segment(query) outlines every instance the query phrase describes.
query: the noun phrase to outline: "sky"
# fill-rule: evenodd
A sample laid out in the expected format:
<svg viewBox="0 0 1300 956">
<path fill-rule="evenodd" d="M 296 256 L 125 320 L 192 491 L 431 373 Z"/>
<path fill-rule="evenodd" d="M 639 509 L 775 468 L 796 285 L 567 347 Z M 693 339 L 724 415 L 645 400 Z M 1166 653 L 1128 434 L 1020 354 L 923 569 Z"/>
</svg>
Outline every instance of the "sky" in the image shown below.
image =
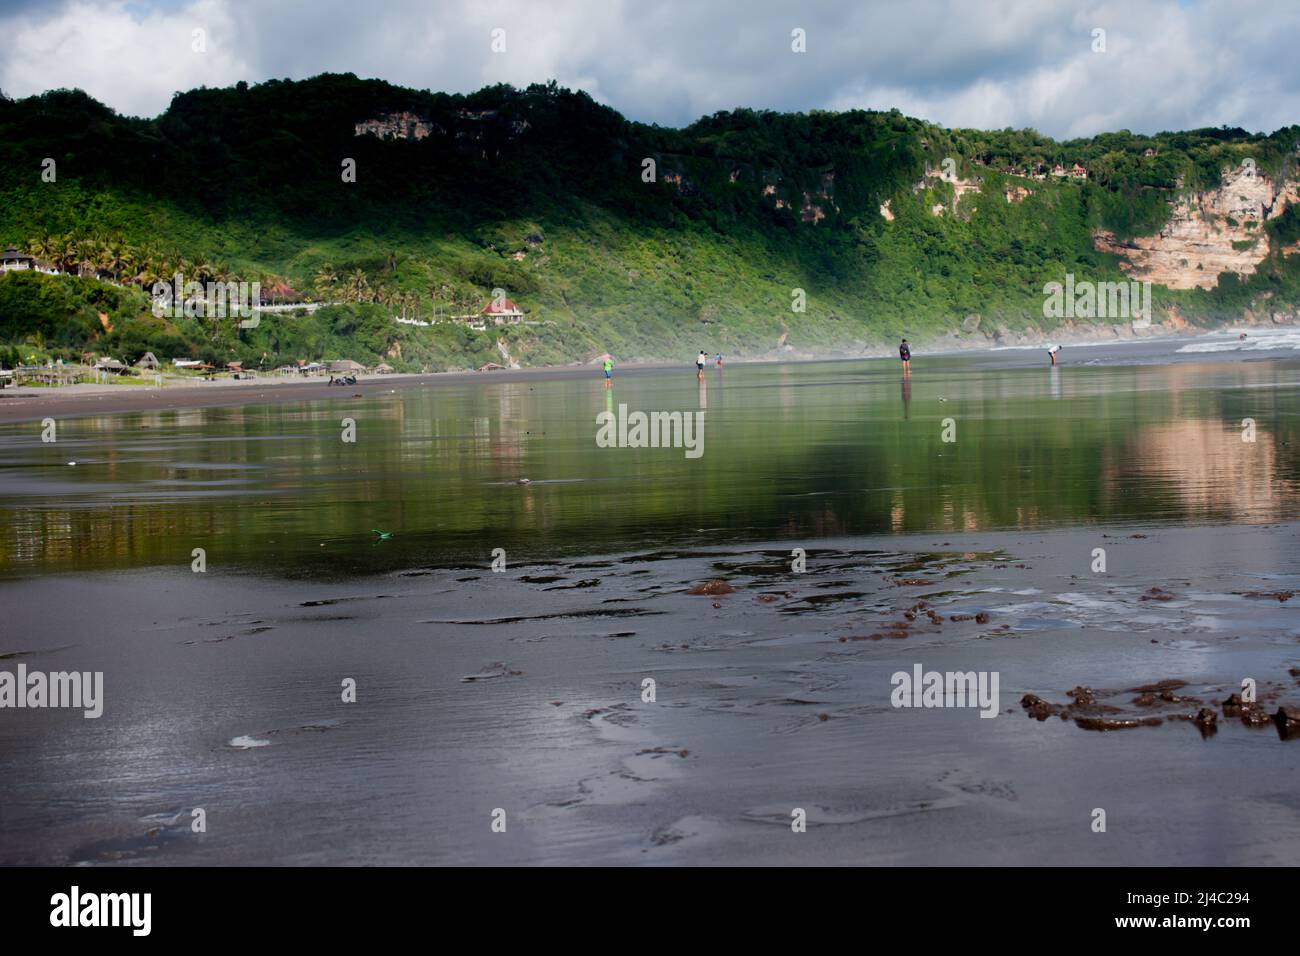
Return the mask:
<svg viewBox="0 0 1300 956">
<path fill-rule="evenodd" d="M 768 0 L 178 0 L 0 0 L 0 90 L 15 98 L 61 87 L 82 89 L 121 113 L 149 117 L 164 111 L 175 91 L 276 78 L 302 79 L 324 72 L 349 72 L 422 89 L 464 93 L 499 81 L 521 86 L 553 79 L 641 121 L 679 127 L 709 113 L 741 106 L 785 111 L 892 108 L 951 127 L 1033 127 L 1060 139 L 1125 128 L 1140 133 L 1225 125 L 1265 132 L 1300 122 L 1300 0 L 859 0 L 787 2 Z"/>
</svg>

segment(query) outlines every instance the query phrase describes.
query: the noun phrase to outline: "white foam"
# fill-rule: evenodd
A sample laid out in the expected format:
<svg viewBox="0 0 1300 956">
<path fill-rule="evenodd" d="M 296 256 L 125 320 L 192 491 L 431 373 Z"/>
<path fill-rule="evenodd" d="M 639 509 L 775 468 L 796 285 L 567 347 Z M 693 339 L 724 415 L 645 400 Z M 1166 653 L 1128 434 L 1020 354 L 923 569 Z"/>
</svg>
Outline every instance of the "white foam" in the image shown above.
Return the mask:
<svg viewBox="0 0 1300 956">
<path fill-rule="evenodd" d="M 1228 330 L 1210 333 L 1176 350 L 1180 353 L 1205 353 L 1241 351 L 1300 350 L 1300 327 L 1284 327 L 1275 329 L 1266 328 L 1247 331 L 1247 338 L 1242 340 L 1240 330 Z"/>
<path fill-rule="evenodd" d="M 1158 341 L 1158 339 L 1150 338 L 1140 339 L 1113 339 L 1067 343 L 1060 346 L 1060 350 L 1106 346 L 1129 344 L 1140 342 Z M 1000 346 L 992 347 L 988 350 L 993 352 L 1022 350 L 1031 351 L 1046 351 L 1056 343 L 1041 343 L 1030 345 Z"/>
<path fill-rule="evenodd" d="M 244 735 L 232 739 L 228 745 L 233 748 L 238 749 L 248 749 L 262 747 L 270 745 L 270 741 L 258 739 L 250 736 Z"/>
</svg>

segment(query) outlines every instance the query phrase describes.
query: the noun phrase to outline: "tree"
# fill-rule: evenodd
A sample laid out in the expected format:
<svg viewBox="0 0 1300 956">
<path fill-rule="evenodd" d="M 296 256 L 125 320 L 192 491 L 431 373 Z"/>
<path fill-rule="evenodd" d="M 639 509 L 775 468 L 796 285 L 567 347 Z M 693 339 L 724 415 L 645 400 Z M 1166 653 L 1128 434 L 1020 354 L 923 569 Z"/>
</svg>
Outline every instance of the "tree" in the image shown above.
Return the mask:
<svg viewBox="0 0 1300 956">
<path fill-rule="evenodd" d="M 319 269 L 313 279 L 313 287 L 318 297 L 328 304 L 333 301 L 334 290 L 339 278 L 330 265 L 326 264 Z"/>
<path fill-rule="evenodd" d="M 370 296 L 370 286 L 365 272 L 358 268 L 349 274 L 347 282 L 348 289 L 354 301 L 358 303 L 369 300 Z"/>
</svg>

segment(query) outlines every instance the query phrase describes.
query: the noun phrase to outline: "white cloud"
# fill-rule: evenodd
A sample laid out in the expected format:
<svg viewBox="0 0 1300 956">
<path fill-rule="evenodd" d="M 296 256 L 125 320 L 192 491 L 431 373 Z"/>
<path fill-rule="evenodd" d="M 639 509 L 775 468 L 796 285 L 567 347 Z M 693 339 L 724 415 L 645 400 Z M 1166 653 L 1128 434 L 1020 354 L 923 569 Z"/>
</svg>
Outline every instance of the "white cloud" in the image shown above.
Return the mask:
<svg viewBox="0 0 1300 956">
<path fill-rule="evenodd" d="M 59 7 L 28 7 L 1 19 L 0 86 L 13 96 L 77 85 L 120 111 L 151 116 L 165 108 L 174 90 L 280 77 L 304 78 L 325 71 L 356 73 L 410 86 L 465 92 L 496 81 L 522 85 L 556 79 L 641 120 L 680 125 L 712 111 L 740 106 L 777 109 L 892 107 L 950 125 L 977 127 L 1034 126 L 1055 136 L 1078 136 L 1121 127 L 1142 131 L 1225 124 L 1267 130 L 1300 121 L 1300 6 L 1289 0 L 1241 4 L 1218 0 L 1184 4 L 1169 0 L 1002 0 L 986 3 L 940 0 L 846 4 L 822 0 L 793 5 L 775 0 L 568 0 L 562 4 L 514 0 L 401 0 L 359 6 L 354 0 L 206 0 L 166 7 L 113 0 L 72 0 Z M 191 29 L 208 28 L 208 53 L 190 52 Z M 790 29 L 807 30 L 808 53 L 790 52 Z M 506 29 L 507 52 L 492 54 L 490 30 Z M 1091 31 L 1107 30 L 1107 52 L 1093 53 Z"/>
<path fill-rule="evenodd" d="M 240 57 L 234 23 L 224 0 L 199 0 L 173 11 L 140 14 L 123 2 L 97 3 L 80 0 L 60 8 L 53 16 L 31 9 L 14 11 L 0 26 L 7 38 L 0 59 L 0 87 L 13 96 L 30 95 L 54 88 L 82 88 L 124 114 L 154 115 L 166 107 L 173 92 L 201 85 L 226 86 L 248 75 L 254 67 Z M 194 30 L 204 30 L 204 52 L 196 52 Z"/>
</svg>

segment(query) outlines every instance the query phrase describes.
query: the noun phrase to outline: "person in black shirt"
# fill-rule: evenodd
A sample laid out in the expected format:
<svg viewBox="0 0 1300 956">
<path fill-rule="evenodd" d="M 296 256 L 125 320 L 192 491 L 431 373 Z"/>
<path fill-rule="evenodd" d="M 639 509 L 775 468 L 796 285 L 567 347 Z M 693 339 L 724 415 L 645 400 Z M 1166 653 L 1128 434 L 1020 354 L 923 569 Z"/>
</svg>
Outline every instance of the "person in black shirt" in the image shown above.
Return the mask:
<svg viewBox="0 0 1300 956">
<path fill-rule="evenodd" d="M 899 355 L 902 362 L 903 372 L 905 376 L 910 376 L 910 348 L 906 339 L 903 339 L 899 347 Z"/>
</svg>

